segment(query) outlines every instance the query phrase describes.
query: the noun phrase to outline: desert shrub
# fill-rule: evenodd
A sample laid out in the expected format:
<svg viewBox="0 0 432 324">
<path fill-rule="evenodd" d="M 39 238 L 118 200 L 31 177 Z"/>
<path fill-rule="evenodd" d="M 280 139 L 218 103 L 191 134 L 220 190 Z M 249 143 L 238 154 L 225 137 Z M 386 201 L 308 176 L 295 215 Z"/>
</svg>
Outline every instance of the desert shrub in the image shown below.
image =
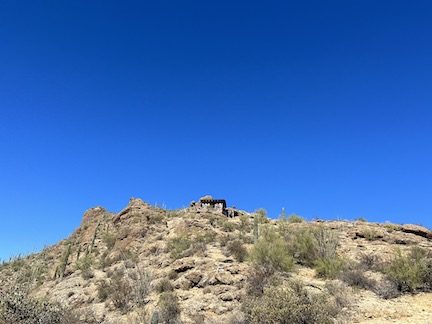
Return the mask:
<svg viewBox="0 0 432 324">
<path fill-rule="evenodd" d="M 394 281 L 397 285 L 399 291 L 404 292 L 406 291 L 413 292 L 418 289 L 430 289 L 432 277 L 432 260 L 426 257 L 426 251 L 415 246 L 408 255 L 403 255 L 400 250 L 397 250 L 395 258 L 384 267 L 384 273 L 388 276 L 390 281 Z"/>
<path fill-rule="evenodd" d="M 314 230 L 313 233 L 317 243 L 317 248 L 318 258 L 323 259 L 331 259 L 336 257 L 336 251 L 339 244 L 339 238 L 330 230 L 322 226 L 320 226 Z"/>
<path fill-rule="evenodd" d="M 247 250 L 244 246 L 240 240 L 236 240 L 229 242 L 227 246 L 227 249 L 234 257 L 238 262 L 243 262 L 246 258 L 248 254 Z"/>
<path fill-rule="evenodd" d="M 189 248 L 188 254 L 191 255 L 196 254 L 194 253 L 202 254 L 206 251 L 207 247 L 207 243 L 214 242 L 217 233 L 212 230 L 208 231 L 198 231 L 195 235 L 191 241 L 191 244 Z"/>
<path fill-rule="evenodd" d="M 110 232 L 107 231 L 103 233 L 102 238 L 103 242 L 107 245 L 108 249 L 112 249 L 114 247 L 116 240 L 116 235 Z"/>
<path fill-rule="evenodd" d="M 318 276 L 319 276 L 326 279 L 336 279 L 340 277 L 341 273 L 345 270 L 346 266 L 346 261 L 339 257 L 337 257 L 330 259 L 331 258 L 319 259 L 315 262 L 315 270 Z"/>
<path fill-rule="evenodd" d="M 168 279 L 172 280 L 176 280 L 178 277 L 178 273 L 173 269 L 171 269 L 168 273 Z"/>
<path fill-rule="evenodd" d="M 129 301 L 131 297 L 132 288 L 128 280 L 122 277 L 115 275 L 111 280 L 110 294 L 110 298 L 116 308 L 121 311 L 125 313 L 129 307 Z"/>
<path fill-rule="evenodd" d="M 18 272 L 25 264 L 25 260 L 23 256 L 20 254 L 16 255 L 9 258 L 9 263 L 11 267 L 14 272 Z"/>
<path fill-rule="evenodd" d="M 160 295 L 159 300 L 157 305 L 159 310 L 159 315 L 161 322 L 168 324 L 174 324 L 179 323 L 180 308 L 177 295 L 172 292 L 165 292 Z"/>
<path fill-rule="evenodd" d="M 341 272 L 340 277 L 341 280 L 350 286 L 361 288 L 369 290 L 374 290 L 376 285 L 376 281 L 372 279 L 367 277 L 363 271 L 357 267 L 358 268 L 347 268 L 343 271 Z"/>
<path fill-rule="evenodd" d="M 170 280 L 166 278 L 162 279 L 156 284 L 155 289 L 157 292 L 161 293 L 166 292 L 170 292 L 174 290 L 174 288 Z"/>
<path fill-rule="evenodd" d="M 384 299 L 390 299 L 395 298 L 400 296 L 401 294 L 400 290 L 398 288 L 398 283 L 393 280 L 387 279 L 389 278 L 384 278 L 384 279 L 380 281 L 375 285 L 374 292 L 380 297 Z"/>
<path fill-rule="evenodd" d="M 361 222 L 367 222 L 367 219 L 363 217 L 359 217 L 353 220 L 356 220 L 354 221 Z"/>
<path fill-rule="evenodd" d="M 228 220 L 224 222 L 223 223 L 222 228 L 223 228 L 225 232 L 233 232 L 239 228 L 237 224 L 232 222 Z"/>
<path fill-rule="evenodd" d="M 246 292 L 248 296 L 261 296 L 271 280 L 271 275 L 268 274 L 265 268 L 255 266 L 250 268 L 249 272 L 246 279 Z"/>
<path fill-rule="evenodd" d="M 420 278 L 423 285 L 424 290 L 431 291 L 432 289 L 432 259 L 427 259 L 425 260 L 424 260 L 420 273 Z"/>
<path fill-rule="evenodd" d="M 368 240 L 368 241 L 372 241 L 380 239 L 383 237 L 375 228 L 368 228 L 363 231 L 364 238 Z"/>
<path fill-rule="evenodd" d="M 296 262 L 302 265 L 309 266 L 313 266 L 314 262 L 318 259 L 318 251 L 317 242 L 313 234 L 310 230 L 303 228 L 299 228 L 294 230 L 290 229 L 285 232 L 285 238 L 287 242 L 288 248 L 289 253 L 293 256 Z"/>
<path fill-rule="evenodd" d="M 250 233 L 252 229 L 252 225 L 248 216 L 244 215 L 240 215 L 240 222 L 239 229 L 242 235 L 245 235 L 246 233 Z"/>
<path fill-rule="evenodd" d="M 259 224 L 263 224 L 263 223 L 267 222 L 267 211 L 265 209 L 261 208 L 259 209 L 257 209 L 254 213 L 254 218 L 257 218 Z"/>
<path fill-rule="evenodd" d="M 295 214 L 292 214 L 287 217 L 286 222 L 289 224 L 296 223 L 300 223 L 305 222 L 305 219 Z"/>
<path fill-rule="evenodd" d="M 336 258 L 336 251 L 339 244 L 339 240 L 335 234 L 331 230 L 327 229 L 322 226 L 310 229 L 308 228 L 292 228 L 285 224 L 280 224 L 279 229 L 286 241 L 289 253 L 295 260 L 299 264 L 311 267 L 318 262 L 328 262 L 322 260 L 331 260 Z"/>
<path fill-rule="evenodd" d="M 169 241 L 167 247 L 170 252 L 172 257 L 176 259 L 182 258 L 185 251 L 190 248 L 192 242 L 189 237 L 186 233 L 182 233 Z"/>
<path fill-rule="evenodd" d="M 287 287 L 286 286 L 270 287 L 266 289 L 261 297 L 252 298 L 248 298 L 243 302 L 242 309 L 245 314 L 246 323 L 258 324 L 265 323 L 293 324 L 302 323 L 333 323 L 338 311 L 330 299 L 328 294 L 322 293 L 316 294 L 308 292 L 300 283 L 293 283 Z"/>
<path fill-rule="evenodd" d="M 137 278 L 130 283 L 132 290 L 131 294 L 131 298 L 134 303 L 139 306 L 145 306 L 148 302 L 148 296 L 152 290 L 152 286 L 153 274 L 150 272 L 145 270 L 138 268 L 133 272 Z"/>
<path fill-rule="evenodd" d="M 12 289 L 6 291 L 0 292 L 0 323 L 14 323 L 31 324 L 35 323 L 44 324 L 68 324 L 79 323 L 79 321 L 71 311 L 63 307 L 59 304 L 50 302 L 47 300 L 39 300 L 30 297 L 23 286 L 17 286 Z"/>
<path fill-rule="evenodd" d="M 429 257 L 428 252 L 428 251 L 423 248 L 416 246 L 414 246 L 410 249 L 409 254 L 409 258 L 415 261 L 416 262 L 420 262 L 424 259 Z"/>
<path fill-rule="evenodd" d="M 148 219 L 148 222 L 151 224 L 155 224 L 160 223 L 164 220 L 165 216 L 165 212 L 164 211 L 160 211 L 160 212 L 152 214 Z"/>
<path fill-rule="evenodd" d="M 89 279 L 93 277 L 94 275 L 92 270 L 91 269 L 92 266 L 94 262 L 94 259 L 88 255 L 86 255 L 86 256 L 76 261 L 76 265 L 77 269 L 81 270 L 81 274 L 84 279 Z"/>
<path fill-rule="evenodd" d="M 248 235 L 244 235 L 240 237 L 243 243 L 248 244 L 253 244 L 255 240 L 254 241 L 254 236 L 249 234 Z"/>
<path fill-rule="evenodd" d="M 112 301 L 114 306 L 121 311 L 126 312 L 129 308 L 129 304 L 130 302 L 139 306 L 143 306 L 147 304 L 148 300 L 147 298 L 152 290 L 152 281 L 153 277 L 151 273 L 147 271 L 138 268 L 128 273 L 128 277 L 125 276 L 123 271 L 117 271 L 112 274 L 110 282 L 102 281 L 97 284 L 98 296 L 102 302 L 108 298 Z"/>
<path fill-rule="evenodd" d="M 360 255 L 360 258 L 359 265 L 362 269 L 369 270 L 379 270 L 381 267 L 381 263 L 377 255 L 373 254 L 366 254 L 364 253 Z"/>
<path fill-rule="evenodd" d="M 43 283 L 46 279 L 46 267 L 41 264 L 35 262 L 33 263 L 29 263 L 24 266 L 21 271 L 18 272 L 16 278 L 16 282 L 19 284 L 29 283 L 33 283 L 37 285 L 38 286 L 42 285 Z"/>
<path fill-rule="evenodd" d="M 217 233 L 213 230 L 201 230 L 203 231 L 198 231 L 195 235 L 194 241 L 197 242 L 211 243 L 215 242 L 216 236 L 217 238 Z"/>
<path fill-rule="evenodd" d="M 111 291 L 111 287 L 109 283 L 107 281 L 103 280 L 95 284 L 97 285 L 97 289 L 98 297 L 102 302 L 106 300 L 107 300 L 110 295 Z"/>
<path fill-rule="evenodd" d="M 285 242 L 273 228 L 264 227 L 259 239 L 254 245 L 250 253 L 250 260 L 255 266 L 264 268 L 269 273 L 276 271 L 289 271 L 293 268 L 294 262 L 292 256 L 288 254 L 287 244 Z"/>
<path fill-rule="evenodd" d="M 399 231 L 401 228 L 401 226 L 396 224 L 387 223 L 386 225 L 385 223 L 385 227 L 388 233 L 390 233 L 394 231 Z"/>
<path fill-rule="evenodd" d="M 334 280 L 332 281 L 326 282 L 325 287 L 330 295 L 332 296 L 336 305 L 339 309 L 349 306 L 352 302 L 353 301 L 352 290 L 343 282 L 339 280 Z"/>
</svg>

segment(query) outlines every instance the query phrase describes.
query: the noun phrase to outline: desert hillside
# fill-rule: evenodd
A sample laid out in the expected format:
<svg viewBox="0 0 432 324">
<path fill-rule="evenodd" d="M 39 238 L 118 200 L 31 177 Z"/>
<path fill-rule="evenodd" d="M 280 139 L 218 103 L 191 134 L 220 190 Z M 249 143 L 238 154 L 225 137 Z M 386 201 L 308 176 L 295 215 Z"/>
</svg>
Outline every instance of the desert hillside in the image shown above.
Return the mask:
<svg viewBox="0 0 432 324">
<path fill-rule="evenodd" d="M 309 222 L 296 215 L 283 216 L 278 220 L 268 219 L 263 209 L 251 213 L 197 202 L 182 210 L 167 210 L 149 205 L 140 199 L 131 198 L 129 204 L 117 215 L 99 206 L 86 211 L 79 226 L 70 237 L 36 254 L 12 258 L 0 265 L 0 323 L 238 323 L 432 323 L 432 233 L 426 228 L 416 225 L 377 224 L 361 220 L 352 222 L 316 220 Z"/>
</svg>

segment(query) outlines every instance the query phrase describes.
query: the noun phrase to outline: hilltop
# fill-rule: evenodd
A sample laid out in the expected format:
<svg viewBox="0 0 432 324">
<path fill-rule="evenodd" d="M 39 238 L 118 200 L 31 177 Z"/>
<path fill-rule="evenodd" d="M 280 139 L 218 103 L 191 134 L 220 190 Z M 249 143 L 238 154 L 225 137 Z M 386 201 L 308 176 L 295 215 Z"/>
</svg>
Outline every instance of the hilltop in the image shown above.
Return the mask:
<svg viewBox="0 0 432 324">
<path fill-rule="evenodd" d="M 267 219 L 265 209 L 252 213 L 234 209 L 226 209 L 222 200 L 215 205 L 193 203 L 190 207 L 178 210 L 166 210 L 132 197 L 129 203 L 120 213 L 113 213 L 101 207 L 91 208 L 85 212 L 80 225 L 71 236 L 36 254 L 14 258 L 0 265 L 0 323 L 53 323 L 305 323 L 427 323 L 432 317 L 432 234 L 429 229 L 416 225 L 378 224 L 365 221 L 307 221 L 296 215 L 285 216 L 278 220 Z"/>
</svg>

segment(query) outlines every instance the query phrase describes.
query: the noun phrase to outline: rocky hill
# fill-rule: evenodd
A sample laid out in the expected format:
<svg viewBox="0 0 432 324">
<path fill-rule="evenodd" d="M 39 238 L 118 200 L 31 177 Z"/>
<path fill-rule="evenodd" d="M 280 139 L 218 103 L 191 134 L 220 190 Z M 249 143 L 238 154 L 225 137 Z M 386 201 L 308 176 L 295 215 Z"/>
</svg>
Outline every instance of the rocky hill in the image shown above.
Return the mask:
<svg viewBox="0 0 432 324">
<path fill-rule="evenodd" d="M 276 323 L 432 323 L 432 234 L 428 229 L 415 225 L 380 224 L 363 221 L 306 221 L 295 215 L 276 220 L 266 218 L 264 209 L 251 213 L 236 210 L 228 217 L 210 206 L 201 208 L 192 207 L 179 210 L 167 210 L 149 205 L 141 200 L 132 198 L 126 208 L 116 215 L 99 206 L 85 212 L 81 224 L 70 237 L 36 254 L 14 258 L 0 265 L 0 323 Z"/>
</svg>

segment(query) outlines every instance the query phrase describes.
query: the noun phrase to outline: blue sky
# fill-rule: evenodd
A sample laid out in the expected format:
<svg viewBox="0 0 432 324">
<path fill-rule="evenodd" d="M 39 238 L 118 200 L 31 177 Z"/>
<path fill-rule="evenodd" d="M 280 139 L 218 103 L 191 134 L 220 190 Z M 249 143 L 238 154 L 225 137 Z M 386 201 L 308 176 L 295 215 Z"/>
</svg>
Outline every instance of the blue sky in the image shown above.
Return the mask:
<svg viewBox="0 0 432 324">
<path fill-rule="evenodd" d="M 121 210 L 132 196 L 173 209 L 180 208 L 206 194 L 227 199 L 228 204 L 249 211 L 264 207 L 271 217 L 277 217 L 281 209 L 307 217 L 354 219 L 360 217 L 379 222 L 416 223 L 431 227 L 432 103 L 432 3 L 428 1 L 155 1 L 0 1 L 0 212 L 0 260 L 14 254 L 35 251 L 70 235 L 79 224 L 86 209 L 100 205 L 115 213 Z"/>
</svg>

